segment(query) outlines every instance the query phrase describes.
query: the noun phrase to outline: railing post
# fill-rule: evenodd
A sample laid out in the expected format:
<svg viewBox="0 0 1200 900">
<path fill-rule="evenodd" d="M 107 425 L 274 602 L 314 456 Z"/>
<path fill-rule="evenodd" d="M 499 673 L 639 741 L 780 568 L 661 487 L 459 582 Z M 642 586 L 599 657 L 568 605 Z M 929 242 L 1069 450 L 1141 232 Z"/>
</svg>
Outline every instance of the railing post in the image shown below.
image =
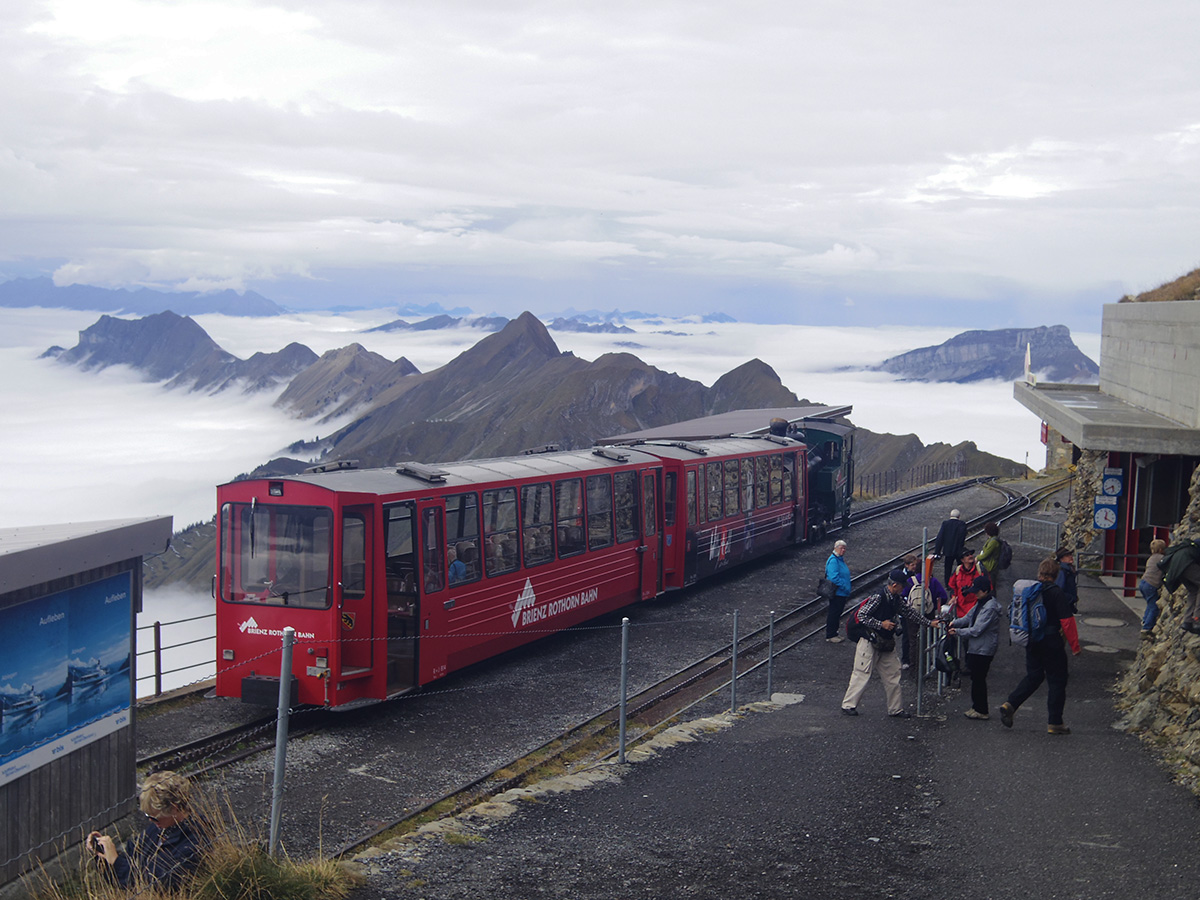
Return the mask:
<svg viewBox="0 0 1200 900">
<path fill-rule="evenodd" d="M 277 725 L 272 803 L 269 838 L 269 855 L 275 858 L 278 847 L 282 802 L 290 701 L 290 692 L 292 652 L 295 630 L 292 626 L 287 626 L 283 629 L 279 692 L 277 712 Z"/>
<path fill-rule="evenodd" d="M 162 692 L 162 664 L 161 621 L 155 621 L 153 626 L 154 644 L 155 682 L 155 697 L 161 696 Z"/>
<path fill-rule="evenodd" d="M 619 740 L 618 762 L 623 765 L 625 761 L 626 735 L 627 686 L 628 662 L 628 644 L 630 620 L 626 616 L 622 621 L 621 661 L 620 672 Z"/>
<path fill-rule="evenodd" d="M 733 637 L 731 663 L 732 670 L 731 685 L 731 712 L 736 713 L 737 707 L 737 677 L 738 673 L 737 664 L 738 638 L 738 610 L 735 609 L 733 613 Z"/>
<path fill-rule="evenodd" d="M 767 699 L 769 702 L 773 694 L 773 672 L 774 650 L 774 628 L 775 610 L 769 612 L 768 653 L 767 680 Z"/>
</svg>

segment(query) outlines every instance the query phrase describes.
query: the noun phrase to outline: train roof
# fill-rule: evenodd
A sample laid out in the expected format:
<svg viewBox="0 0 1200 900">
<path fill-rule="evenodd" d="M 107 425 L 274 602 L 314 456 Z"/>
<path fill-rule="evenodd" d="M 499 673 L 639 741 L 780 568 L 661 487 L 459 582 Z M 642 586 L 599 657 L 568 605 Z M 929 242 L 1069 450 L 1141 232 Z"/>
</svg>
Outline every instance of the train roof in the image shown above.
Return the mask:
<svg viewBox="0 0 1200 900">
<path fill-rule="evenodd" d="M 778 418 L 802 427 L 806 419 L 830 419 L 851 414 L 852 406 L 812 405 L 814 406 L 737 410 L 601 439 L 595 442 L 600 445 L 629 444 L 637 441 L 664 440 L 693 441 L 739 435 L 759 435 L 767 432 L 772 419 Z"/>
<path fill-rule="evenodd" d="M 652 463 L 662 459 L 700 459 L 712 455 L 741 455 L 761 451 L 768 440 L 784 447 L 799 447 L 802 443 L 789 438 L 767 437 L 735 437 L 693 442 L 641 442 L 636 446 L 600 446 L 588 449 L 530 453 L 526 455 L 435 464 L 402 462 L 390 467 L 359 469 L 351 462 L 332 462 L 295 475 L 266 476 L 252 480 L 256 482 L 300 482 L 331 491 L 352 492 L 380 495 L 425 490 L 431 487 L 466 487 L 498 481 L 561 475 L 631 464 Z"/>
</svg>

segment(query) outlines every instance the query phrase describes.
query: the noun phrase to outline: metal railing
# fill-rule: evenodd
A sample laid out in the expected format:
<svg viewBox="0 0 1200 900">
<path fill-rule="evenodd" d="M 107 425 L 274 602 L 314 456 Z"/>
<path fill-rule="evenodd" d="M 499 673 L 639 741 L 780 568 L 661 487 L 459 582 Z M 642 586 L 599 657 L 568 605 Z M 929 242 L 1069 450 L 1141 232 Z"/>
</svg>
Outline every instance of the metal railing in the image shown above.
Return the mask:
<svg viewBox="0 0 1200 900">
<path fill-rule="evenodd" d="M 853 495 L 860 498 L 882 496 L 940 481 L 962 478 L 962 461 L 945 463 L 923 465 L 904 470 L 892 469 L 858 476 L 858 488 Z"/>
<path fill-rule="evenodd" d="M 1020 517 L 1017 542 L 1042 549 L 1055 550 L 1060 546 L 1062 526 L 1060 522 L 1024 517 Z"/>
<path fill-rule="evenodd" d="M 153 672 L 137 676 L 136 683 L 153 679 L 154 685 L 153 696 L 158 697 L 164 693 L 163 684 L 163 676 L 199 668 L 206 667 L 215 674 L 215 612 L 204 615 L 166 622 L 156 621 L 152 624 L 136 627 L 138 632 L 151 631 L 153 635 L 153 646 L 149 649 L 137 651 L 136 657 L 153 657 Z M 214 655 L 208 659 L 168 669 L 163 668 L 163 652 L 177 650 L 181 648 L 206 642 L 214 642 Z M 189 635 L 189 639 L 170 644 L 163 644 L 163 629 L 209 619 L 214 620 L 214 629 L 211 635 L 196 637 Z"/>
</svg>

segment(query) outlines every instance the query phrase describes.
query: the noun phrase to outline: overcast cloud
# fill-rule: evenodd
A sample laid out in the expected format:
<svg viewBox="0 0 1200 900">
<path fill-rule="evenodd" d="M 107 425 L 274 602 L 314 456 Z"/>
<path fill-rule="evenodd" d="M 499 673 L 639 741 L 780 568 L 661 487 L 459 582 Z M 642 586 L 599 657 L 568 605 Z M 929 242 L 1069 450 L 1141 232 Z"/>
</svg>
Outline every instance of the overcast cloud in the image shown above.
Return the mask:
<svg viewBox="0 0 1200 900">
<path fill-rule="evenodd" d="M 258 2 L 251 0 L 15 0 L 0 10 L 0 278 L 52 273 L 59 284 L 255 289 L 293 308 L 435 299 L 485 312 L 619 306 L 665 312 L 720 309 L 761 321 L 950 323 L 961 328 L 1062 323 L 1095 331 L 1100 302 L 1160 284 L 1196 266 L 1200 70 L 1193 3 L 1089 2 L 982 4 L 696 3 Z"/>
</svg>

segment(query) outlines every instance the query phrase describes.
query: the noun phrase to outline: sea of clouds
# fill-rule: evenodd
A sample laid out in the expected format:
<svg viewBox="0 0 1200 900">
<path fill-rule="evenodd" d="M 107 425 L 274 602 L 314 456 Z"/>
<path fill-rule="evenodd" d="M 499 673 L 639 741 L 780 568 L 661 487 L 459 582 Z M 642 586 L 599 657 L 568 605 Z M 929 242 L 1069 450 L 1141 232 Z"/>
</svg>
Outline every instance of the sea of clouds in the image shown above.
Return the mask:
<svg viewBox="0 0 1200 900">
<path fill-rule="evenodd" d="M 171 514 L 177 530 L 215 513 L 215 487 L 281 453 L 294 441 L 328 435 L 341 424 L 298 420 L 273 406 L 276 393 L 246 395 L 233 390 L 215 394 L 166 389 L 121 366 L 90 373 L 39 356 L 50 346 L 72 347 L 100 313 L 41 309 L 0 309 L 0 376 L 5 384 L 0 449 L 4 475 L 0 528 Z M 798 396 L 819 403 L 854 404 L 853 422 L 872 431 L 918 435 L 925 443 L 973 440 L 982 450 L 1039 467 L 1045 459 L 1037 418 L 1014 401 L 1011 383 L 998 381 L 965 385 L 906 382 L 862 369 L 904 351 L 939 343 L 965 329 L 779 326 L 743 323 L 713 324 L 674 320 L 655 324 L 631 323 L 638 334 L 608 335 L 551 332 L 559 348 L 589 360 L 611 351 L 629 352 L 662 369 L 711 385 L 720 375 L 755 357 L 765 361 Z M 218 344 L 241 359 L 298 340 L 319 353 L 355 342 L 392 360 L 404 355 L 423 372 L 438 368 L 486 335 L 469 327 L 427 332 L 362 332 L 395 318 L 389 310 L 344 313 L 302 313 L 269 318 L 195 317 Z M 148 593 L 139 626 L 212 612 L 212 599 L 177 590 Z M 1075 334 L 1076 343 L 1093 359 L 1099 358 L 1099 334 Z M 189 670 L 168 680 L 180 685 L 212 673 Z M 200 644 L 190 651 L 199 660 L 212 660 L 212 644 Z M 139 696 L 153 686 L 141 681 Z M 141 631 L 139 648 L 151 637 Z"/>
</svg>

